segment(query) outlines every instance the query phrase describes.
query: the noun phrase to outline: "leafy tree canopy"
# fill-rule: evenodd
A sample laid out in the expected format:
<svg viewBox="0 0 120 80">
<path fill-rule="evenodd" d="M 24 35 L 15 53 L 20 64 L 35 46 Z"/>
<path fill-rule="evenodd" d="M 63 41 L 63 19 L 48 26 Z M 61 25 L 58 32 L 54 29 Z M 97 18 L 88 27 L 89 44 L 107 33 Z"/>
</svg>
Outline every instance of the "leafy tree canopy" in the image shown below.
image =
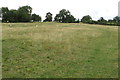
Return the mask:
<svg viewBox="0 0 120 80">
<path fill-rule="evenodd" d="M 52 20 L 52 13 L 48 12 L 47 14 L 46 12 L 46 20 L 45 18 L 44 22 L 48 22 L 46 21 L 51 22 Z"/>
<path fill-rule="evenodd" d="M 39 15 L 33 14 L 32 15 L 32 21 L 34 22 L 38 21 L 36 22 L 40 22 L 41 21 L 41 17 Z"/>
<path fill-rule="evenodd" d="M 81 22 L 85 23 L 89 23 L 93 21 L 92 20 L 91 16 L 88 15 L 84 16 L 81 20 Z"/>
<path fill-rule="evenodd" d="M 59 14 L 56 14 L 55 19 L 54 17 L 54 21 L 66 23 L 71 23 L 75 22 L 75 19 L 73 15 L 71 15 L 70 11 L 65 9 L 63 9 L 59 11 Z"/>
</svg>

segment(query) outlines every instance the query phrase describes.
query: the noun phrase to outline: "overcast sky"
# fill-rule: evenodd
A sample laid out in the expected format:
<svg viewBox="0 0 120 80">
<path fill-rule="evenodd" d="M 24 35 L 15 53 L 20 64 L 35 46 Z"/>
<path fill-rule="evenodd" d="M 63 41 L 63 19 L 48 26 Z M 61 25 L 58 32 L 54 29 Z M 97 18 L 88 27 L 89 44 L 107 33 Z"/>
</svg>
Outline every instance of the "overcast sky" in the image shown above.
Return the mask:
<svg viewBox="0 0 120 80">
<path fill-rule="evenodd" d="M 10 9 L 17 9 L 21 6 L 23 6 L 28 5 L 32 7 L 33 9 L 32 13 L 40 14 L 39 15 L 43 18 L 41 19 L 45 19 L 45 16 L 47 12 L 51 12 L 53 14 L 53 18 L 56 14 L 58 14 L 61 9 L 66 9 L 70 11 L 72 15 L 73 15 L 77 18 L 78 18 L 82 19 L 81 18 L 86 15 L 90 15 L 94 20 L 100 19 L 98 18 L 103 17 L 106 19 L 111 19 L 116 16 L 118 15 L 118 3 L 120 0 L 0 0 L 0 7 L 8 7 Z"/>
</svg>

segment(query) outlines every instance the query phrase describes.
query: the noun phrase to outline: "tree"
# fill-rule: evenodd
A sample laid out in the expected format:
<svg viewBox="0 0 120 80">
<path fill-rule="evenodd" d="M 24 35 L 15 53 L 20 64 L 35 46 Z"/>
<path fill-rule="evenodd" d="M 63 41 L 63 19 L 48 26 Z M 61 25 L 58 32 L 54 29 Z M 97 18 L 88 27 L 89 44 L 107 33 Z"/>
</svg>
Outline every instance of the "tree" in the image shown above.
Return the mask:
<svg viewBox="0 0 120 80">
<path fill-rule="evenodd" d="M 20 6 L 18 10 L 24 10 L 26 13 L 31 14 L 32 12 L 32 8 L 29 6 L 22 6 L 21 8 Z"/>
<path fill-rule="evenodd" d="M 119 23 L 120 23 L 120 17 L 117 16 L 113 18 L 113 21 Z"/>
<path fill-rule="evenodd" d="M 41 21 L 41 17 L 39 15 L 33 14 L 32 15 L 32 19 L 31 19 L 34 23 L 36 21 L 40 22 Z"/>
<path fill-rule="evenodd" d="M 98 21 L 99 24 L 107 24 L 107 22 L 102 16 Z"/>
<path fill-rule="evenodd" d="M 18 22 L 18 21 L 17 17 L 18 19 L 17 10 L 10 10 L 8 13 L 8 17 L 7 21 L 10 22 Z"/>
<path fill-rule="evenodd" d="M 98 21 L 92 20 L 93 21 L 89 23 L 91 24 L 98 24 Z"/>
<path fill-rule="evenodd" d="M 7 22 L 8 20 L 8 14 L 9 10 L 8 7 L 3 7 L 1 8 L 2 14 L 2 22 Z"/>
<path fill-rule="evenodd" d="M 111 19 L 109 19 L 108 22 L 110 23 L 115 22 Z"/>
<path fill-rule="evenodd" d="M 44 22 L 48 22 L 46 21 L 51 22 L 52 20 L 52 15 L 49 11 L 47 14 L 46 12 L 46 20 L 45 18 Z"/>
<path fill-rule="evenodd" d="M 91 16 L 88 15 L 84 16 L 81 20 L 81 22 L 86 23 L 91 23 L 92 21 L 92 20 Z"/>
<path fill-rule="evenodd" d="M 57 13 L 54 19 L 54 21 L 60 22 L 60 15 L 58 14 Z"/>
<path fill-rule="evenodd" d="M 65 23 L 71 23 L 75 22 L 75 19 L 73 15 L 70 15 L 72 14 L 68 11 L 70 10 L 63 9 L 59 11 L 59 14 L 56 14 L 55 19 L 54 17 L 54 21 Z"/>
<path fill-rule="evenodd" d="M 31 16 L 32 8 L 29 6 L 22 6 L 24 7 L 20 7 L 18 10 L 18 21 L 21 22 L 30 22 L 31 18 Z"/>
</svg>

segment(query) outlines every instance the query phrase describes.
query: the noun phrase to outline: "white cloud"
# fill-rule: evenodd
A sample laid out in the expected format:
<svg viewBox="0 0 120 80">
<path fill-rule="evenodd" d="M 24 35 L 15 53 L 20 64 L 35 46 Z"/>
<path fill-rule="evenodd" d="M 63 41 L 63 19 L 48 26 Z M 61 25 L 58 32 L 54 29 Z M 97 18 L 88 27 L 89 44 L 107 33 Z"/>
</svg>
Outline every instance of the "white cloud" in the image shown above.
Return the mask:
<svg viewBox="0 0 120 80">
<path fill-rule="evenodd" d="M 0 7 L 9 7 L 9 9 L 16 9 L 20 7 L 18 6 L 23 6 L 28 5 L 32 7 L 33 9 L 33 13 L 39 14 L 44 19 L 47 12 L 51 12 L 53 15 L 54 16 L 60 11 L 58 10 L 64 9 L 62 8 L 69 10 L 76 18 L 80 18 L 81 19 L 84 15 L 88 15 L 92 16 L 93 19 L 99 19 L 100 17 L 104 17 L 106 19 L 112 18 L 118 15 L 118 1 L 120 0 L 0 0 Z"/>
</svg>

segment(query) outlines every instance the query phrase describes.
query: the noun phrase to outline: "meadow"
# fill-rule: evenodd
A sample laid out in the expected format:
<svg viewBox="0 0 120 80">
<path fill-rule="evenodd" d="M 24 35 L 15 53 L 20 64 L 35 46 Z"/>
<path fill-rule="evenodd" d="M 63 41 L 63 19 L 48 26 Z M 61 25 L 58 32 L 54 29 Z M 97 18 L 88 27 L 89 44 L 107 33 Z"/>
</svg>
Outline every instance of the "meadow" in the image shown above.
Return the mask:
<svg viewBox="0 0 120 80">
<path fill-rule="evenodd" d="M 97 25 L 78 23 L 62 23 L 48 22 L 44 23 L 40 22 L 42 23 L 2 23 L 2 60 L 3 64 L 2 69 L 2 74 L 3 78 L 118 78 L 118 26 L 111 26 Z"/>
</svg>

